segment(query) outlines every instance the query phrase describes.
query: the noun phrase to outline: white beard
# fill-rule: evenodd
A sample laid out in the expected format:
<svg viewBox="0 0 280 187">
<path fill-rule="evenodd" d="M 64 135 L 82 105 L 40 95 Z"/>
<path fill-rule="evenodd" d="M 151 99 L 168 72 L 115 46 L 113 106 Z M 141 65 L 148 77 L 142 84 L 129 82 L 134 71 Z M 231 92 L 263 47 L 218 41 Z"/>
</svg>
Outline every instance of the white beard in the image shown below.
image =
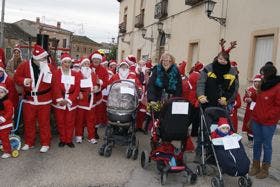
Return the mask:
<svg viewBox="0 0 280 187">
<path fill-rule="evenodd" d="M 120 69 L 119 70 L 119 76 L 121 80 L 123 80 L 127 79 L 129 73 L 129 69 L 124 70 Z"/>
<path fill-rule="evenodd" d="M 82 75 L 83 73 L 84 78 L 89 78 L 91 74 L 91 69 L 88 67 L 82 67 L 81 70 Z"/>
<path fill-rule="evenodd" d="M 44 62 L 40 62 L 39 66 L 41 71 L 44 72 L 50 72 L 49 65 L 48 67 L 48 62 L 46 61 L 42 61 Z"/>
</svg>

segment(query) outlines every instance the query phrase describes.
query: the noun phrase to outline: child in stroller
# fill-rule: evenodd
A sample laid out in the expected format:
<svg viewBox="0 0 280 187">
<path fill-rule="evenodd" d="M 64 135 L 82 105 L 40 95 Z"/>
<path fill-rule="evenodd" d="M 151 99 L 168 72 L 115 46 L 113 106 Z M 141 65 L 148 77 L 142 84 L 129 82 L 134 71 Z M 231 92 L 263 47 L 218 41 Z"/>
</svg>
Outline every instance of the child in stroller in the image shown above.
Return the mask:
<svg viewBox="0 0 280 187">
<path fill-rule="evenodd" d="M 164 103 L 161 109 L 157 120 L 155 118 L 153 109 L 152 112 L 153 125 L 151 131 L 152 136 L 151 139 L 151 151 L 149 155 L 147 151 L 142 151 L 140 161 L 141 167 L 145 169 L 150 161 L 152 160 L 156 161 L 157 168 L 160 172 L 161 176 L 161 184 L 165 184 L 168 171 L 169 172 L 178 172 L 185 171 L 187 175 L 187 180 L 192 184 L 196 183 L 197 175 L 190 170 L 186 165 L 186 159 L 184 154 L 185 148 L 185 143 L 188 137 L 188 128 L 191 122 L 190 118 L 193 110 L 191 104 L 182 98 L 173 98 Z M 181 147 L 179 148 L 175 147 L 172 143 L 172 141 L 181 141 Z"/>
<path fill-rule="evenodd" d="M 138 105 L 138 91 L 136 86 L 134 82 L 129 80 L 119 80 L 112 83 L 109 91 L 107 104 L 107 108 L 108 124 L 105 131 L 104 144 L 100 147 L 98 152 L 101 156 L 105 156 L 107 157 L 111 156 L 113 146 L 117 143 L 118 144 L 127 146 L 126 153 L 126 157 L 128 158 L 132 157 L 135 161 L 138 156 L 138 143 L 136 139 L 136 129 L 135 125 L 136 113 Z"/>
<path fill-rule="evenodd" d="M 201 107 L 201 127 L 202 155 L 202 164 L 197 167 L 197 174 L 206 174 L 206 163 L 216 165 L 219 173 L 219 177 L 213 177 L 211 181 L 212 187 L 223 187 L 223 180 L 222 173 L 225 173 L 231 176 L 240 176 L 238 182 L 239 186 L 248 187 L 253 184 L 248 176 L 250 161 L 241 142 L 241 138 L 242 138 L 239 134 L 233 133 L 233 129 L 231 123 L 230 118 L 226 110 L 222 108 L 218 107 L 207 107 L 204 112 Z"/>
</svg>

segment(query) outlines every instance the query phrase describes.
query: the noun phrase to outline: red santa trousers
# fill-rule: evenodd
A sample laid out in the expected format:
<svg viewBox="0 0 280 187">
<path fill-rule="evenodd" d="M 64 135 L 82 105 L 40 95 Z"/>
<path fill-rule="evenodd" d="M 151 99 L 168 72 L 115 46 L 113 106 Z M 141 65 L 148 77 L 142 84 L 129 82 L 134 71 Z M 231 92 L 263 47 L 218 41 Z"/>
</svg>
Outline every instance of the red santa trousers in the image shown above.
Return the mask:
<svg viewBox="0 0 280 187">
<path fill-rule="evenodd" d="M 232 114 L 230 114 L 231 119 L 233 124 L 234 132 L 238 132 L 238 118 L 237 109 L 233 109 Z"/>
<path fill-rule="evenodd" d="M 67 109 L 63 110 L 61 109 L 55 108 L 55 116 L 57 127 L 59 134 L 60 141 L 66 143 L 71 143 L 72 141 L 74 131 L 76 115 L 76 109 L 70 111 Z"/>
<path fill-rule="evenodd" d="M 85 123 L 87 128 L 88 134 L 88 140 L 90 140 L 94 138 L 95 136 L 95 115 L 93 110 L 87 110 L 78 108 L 77 110 L 76 117 L 75 132 L 75 136 L 83 136 L 84 129 L 84 125 Z"/>
<path fill-rule="evenodd" d="M 6 153 L 12 154 L 11 153 L 11 146 L 10 142 L 9 137 L 11 130 L 11 128 L 7 128 L 0 130 L 0 139 L 2 143 L 3 148 L 3 152 Z"/>
<path fill-rule="evenodd" d="M 50 104 L 42 105 L 33 105 L 28 103 L 24 103 L 23 108 L 24 129 L 25 139 L 25 144 L 29 145 L 30 146 L 34 146 L 35 142 L 36 134 L 36 123 L 38 119 L 38 121 L 40 136 L 40 142 L 42 146 L 49 146 L 50 144 L 51 139 L 50 118 L 50 112 L 51 106 Z"/>
<path fill-rule="evenodd" d="M 100 124 L 105 125 L 107 124 L 107 110 L 106 112 L 107 102 L 106 104 L 103 100 L 101 103 L 94 107 L 97 115 L 96 116 L 96 124 Z"/>
<path fill-rule="evenodd" d="M 143 124 L 145 119 L 146 113 L 146 106 L 144 104 L 140 103 L 138 107 L 138 109 L 136 117 L 136 129 L 141 129 L 143 128 Z"/>
</svg>

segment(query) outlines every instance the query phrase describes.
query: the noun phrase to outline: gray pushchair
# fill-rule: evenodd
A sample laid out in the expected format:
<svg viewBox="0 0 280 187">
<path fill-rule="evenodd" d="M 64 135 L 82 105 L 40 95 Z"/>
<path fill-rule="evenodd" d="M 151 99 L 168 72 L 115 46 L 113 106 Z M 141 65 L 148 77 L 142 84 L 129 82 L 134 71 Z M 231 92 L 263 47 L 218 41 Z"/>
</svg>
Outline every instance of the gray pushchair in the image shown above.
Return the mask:
<svg viewBox="0 0 280 187">
<path fill-rule="evenodd" d="M 136 86 L 134 82 L 127 80 L 120 80 L 113 83 L 112 84 L 109 90 L 107 105 L 107 110 L 108 124 L 105 130 L 104 142 L 98 151 L 101 156 L 110 157 L 112 153 L 112 150 L 115 144 L 127 146 L 125 154 L 126 158 L 131 158 L 136 160 L 138 156 L 138 142 L 136 138 L 136 126 L 135 128 L 136 120 L 136 115 L 138 104 L 138 91 Z"/>
</svg>

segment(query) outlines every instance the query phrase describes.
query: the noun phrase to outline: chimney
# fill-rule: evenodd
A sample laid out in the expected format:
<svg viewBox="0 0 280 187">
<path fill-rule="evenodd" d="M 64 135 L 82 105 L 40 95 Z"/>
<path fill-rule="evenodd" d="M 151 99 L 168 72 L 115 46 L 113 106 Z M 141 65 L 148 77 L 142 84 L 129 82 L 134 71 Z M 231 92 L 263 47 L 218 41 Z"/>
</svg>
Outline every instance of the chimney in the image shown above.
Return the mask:
<svg viewBox="0 0 280 187">
<path fill-rule="evenodd" d="M 39 24 L 40 24 L 40 18 L 38 17 L 36 17 L 36 23 Z"/>
<path fill-rule="evenodd" d="M 57 28 L 60 29 L 61 29 L 61 22 L 57 22 Z"/>
</svg>

